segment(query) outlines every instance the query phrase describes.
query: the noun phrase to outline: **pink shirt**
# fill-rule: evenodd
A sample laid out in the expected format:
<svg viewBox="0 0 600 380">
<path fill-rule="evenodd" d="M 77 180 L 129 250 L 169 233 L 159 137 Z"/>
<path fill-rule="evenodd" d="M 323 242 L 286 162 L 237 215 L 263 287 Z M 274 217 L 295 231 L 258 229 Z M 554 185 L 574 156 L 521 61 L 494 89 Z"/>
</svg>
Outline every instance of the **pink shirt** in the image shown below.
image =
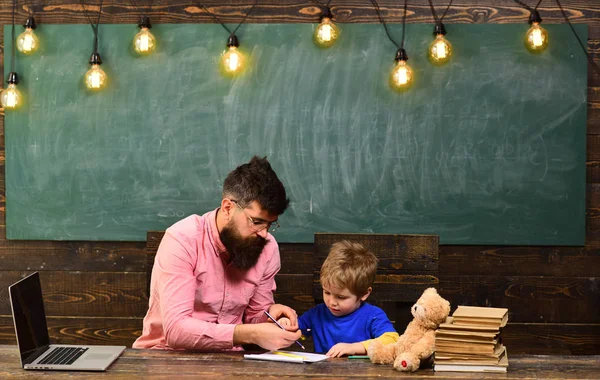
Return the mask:
<svg viewBox="0 0 600 380">
<path fill-rule="evenodd" d="M 167 229 L 156 254 L 151 280 L 149 309 L 144 319 L 142 335 L 134 342 L 133 348 L 181 349 L 210 350 L 241 349 L 233 346 L 233 333 L 236 325 L 244 323 L 259 323 L 268 321 L 264 313 L 274 302 L 273 295 L 276 288 L 274 277 L 280 269 L 280 259 L 278 246 L 272 235 L 268 235 L 268 241 L 257 263 L 242 280 L 234 281 L 226 276 L 227 268 L 219 255 L 226 251 L 220 239 L 216 224 L 217 209 L 201 216 L 192 215 L 176 223 Z"/>
</svg>

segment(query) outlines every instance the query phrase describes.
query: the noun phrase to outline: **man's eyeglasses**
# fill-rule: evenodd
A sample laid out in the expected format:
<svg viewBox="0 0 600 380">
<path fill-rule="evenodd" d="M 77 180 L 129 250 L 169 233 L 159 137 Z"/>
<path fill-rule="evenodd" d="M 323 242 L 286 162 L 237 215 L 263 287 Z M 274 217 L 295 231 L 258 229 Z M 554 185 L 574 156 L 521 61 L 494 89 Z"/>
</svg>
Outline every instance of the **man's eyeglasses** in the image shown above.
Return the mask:
<svg viewBox="0 0 600 380">
<path fill-rule="evenodd" d="M 251 229 L 256 232 L 260 232 L 266 228 L 271 233 L 275 232 L 280 226 L 278 221 L 270 222 L 256 220 L 247 214 L 245 210 L 239 204 L 236 200 L 230 200 L 236 204 L 238 208 L 242 211 L 249 220 Z"/>
</svg>

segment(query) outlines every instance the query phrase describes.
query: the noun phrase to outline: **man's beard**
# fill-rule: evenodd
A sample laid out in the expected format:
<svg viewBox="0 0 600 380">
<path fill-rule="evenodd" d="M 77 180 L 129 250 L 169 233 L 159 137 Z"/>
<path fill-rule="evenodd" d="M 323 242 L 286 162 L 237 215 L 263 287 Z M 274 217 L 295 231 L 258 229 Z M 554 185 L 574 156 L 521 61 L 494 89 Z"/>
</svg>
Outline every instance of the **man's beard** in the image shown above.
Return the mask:
<svg viewBox="0 0 600 380">
<path fill-rule="evenodd" d="M 232 221 L 225 226 L 224 226 L 220 234 L 221 241 L 227 250 L 231 264 L 235 268 L 243 272 L 244 272 L 255 266 L 268 240 L 260 236 L 256 235 L 244 238 L 240 235 L 239 230 Z"/>
</svg>

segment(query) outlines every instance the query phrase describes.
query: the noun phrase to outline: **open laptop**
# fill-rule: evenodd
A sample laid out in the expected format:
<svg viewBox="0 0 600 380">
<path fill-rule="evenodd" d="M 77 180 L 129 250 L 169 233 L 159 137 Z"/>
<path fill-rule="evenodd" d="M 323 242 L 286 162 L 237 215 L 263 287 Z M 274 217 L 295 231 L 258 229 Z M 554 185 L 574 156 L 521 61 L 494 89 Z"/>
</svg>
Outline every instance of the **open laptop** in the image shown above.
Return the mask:
<svg viewBox="0 0 600 380">
<path fill-rule="evenodd" d="M 126 346 L 95 346 L 59 345 L 50 344 L 39 276 L 37 271 L 9 287 L 10 300 L 22 367 L 26 369 L 45 370 L 104 371 L 115 361 L 124 350 Z"/>
</svg>

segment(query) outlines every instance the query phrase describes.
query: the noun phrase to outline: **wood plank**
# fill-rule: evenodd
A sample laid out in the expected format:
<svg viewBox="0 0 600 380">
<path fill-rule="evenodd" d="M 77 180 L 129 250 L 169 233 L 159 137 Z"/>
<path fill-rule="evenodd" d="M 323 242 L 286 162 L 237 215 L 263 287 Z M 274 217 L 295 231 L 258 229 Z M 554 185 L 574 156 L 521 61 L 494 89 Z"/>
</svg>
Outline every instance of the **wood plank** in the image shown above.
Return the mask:
<svg viewBox="0 0 600 380">
<path fill-rule="evenodd" d="M 600 251 L 593 247 L 514 246 L 460 246 L 440 245 L 440 272 L 444 277 L 462 275 L 523 276 L 547 276 L 570 277 L 598 276 L 600 265 Z"/>
<path fill-rule="evenodd" d="M 600 354 L 600 324 L 562 324 L 540 323 L 509 323 L 501 332 L 502 340 L 509 352 L 509 362 L 512 354 L 564 355 L 596 355 Z"/>
<path fill-rule="evenodd" d="M 281 262 L 281 267 L 280 274 L 304 274 L 311 273 L 313 268 L 314 246 L 312 243 L 279 243 Z"/>
<path fill-rule="evenodd" d="M 594 246 L 596 247 L 600 245 L 600 183 L 588 183 L 586 187 L 586 246 Z"/>
<path fill-rule="evenodd" d="M 274 296 L 276 303 L 281 303 L 291 307 L 300 315 L 315 305 L 314 300 L 311 294 L 312 282 L 312 274 L 306 274 L 302 275 L 296 274 L 277 274 L 276 279 L 277 289 Z"/>
<path fill-rule="evenodd" d="M 586 162 L 586 183 L 600 183 L 600 134 L 588 134 L 586 140 L 587 161 Z"/>
<path fill-rule="evenodd" d="M 142 328 L 142 318 L 101 318 L 79 317 L 48 317 L 47 322 L 50 338 L 52 343 L 63 344 L 93 344 L 116 345 L 123 345 L 130 347 L 137 337 L 141 336 Z M 16 339 L 12 316 L 0 316 L 0 344 L 17 344 Z"/>
<path fill-rule="evenodd" d="M 600 310 L 600 277 L 572 277 L 496 276 L 449 276 L 441 271 L 439 292 L 442 296 L 450 301 L 453 312 L 458 305 L 501 307 L 509 309 L 509 322 L 526 323 L 598 323 L 598 310 Z"/>
<path fill-rule="evenodd" d="M 172 379 L 174 375 L 179 379 L 217 378 L 222 379 L 296 379 L 329 380 L 333 378 L 374 379 L 386 380 L 423 378 L 450 379 L 462 378 L 469 379 L 494 378 L 529 379 L 596 379 L 598 366 L 599 356 L 530 356 L 515 355 L 509 358 L 510 365 L 507 374 L 459 373 L 433 373 L 430 367 L 425 367 L 415 372 L 398 372 L 390 365 L 374 365 L 366 360 L 350 360 L 346 358 L 332 358 L 314 365 L 293 365 L 282 363 L 243 360 L 243 352 L 224 352 L 220 353 L 202 352 L 188 352 L 161 350 L 139 350 L 127 349 L 106 373 L 99 374 L 80 372 L 68 372 L 68 379 L 83 379 L 99 376 L 127 380 L 140 377 L 156 379 Z M 46 379 L 62 379 L 67 375 L 62 372 L 28 372 L 21 369 L 16 346 L 0 346 L 0 377 L 4 379 L 26 378 L 34 376 Z"/>
<path fill-rule="evenodd" d="M 444 19 L 445 23 L 525 23 L 530 15 L 527 10 L 513 2 L 498 3 L 497 1 L 466 0 L 458 4 L 451 6 Z M 315 22 L 319 19 L 320 11 L 316 3 L 281 0 L 275 3 L 259 3 L 254 9 L 247 22 Z M 191 19 L 197 22 L 215 22 L 199 5 L 182 0 L 171 0 L 165 3 L 156 3 L 148 13 L 153 23 L 176 23 Z M 77 0 L 68 0 L 58 3 L 51 3 L 35 7 L 36 20 L 41 24 L 63 22 L 67 20 L 71 22 L 86 23 L 87 21 Z M 347 0 L 342 3 L 331 3 L 334 19 L 341 22 L 378 22 L 377 14 L 371 3 L 358 0 Z M 131 3 L 114 0 L 104 2 L 102 22 L 119 23 L 137 23 L 139 19 L 139 12 Z M 561 4 L 574 24 L 599 19 L 600 9 L 591 2 L 583 0 L 562 0 Z M 242 0 L 231 0 L 228 4 L 218 5 L 208 4 L 209 11 L 226 23 L 238 23 L 243 18 L 250 6 L 249 2 Z M 380 12 L 387 22 L 402 23 L 402 4 L 392 0 L 378 0 Z M 410 3 L 406 22 L 432 23 L 433 19 L 428 3 Z M 557 7 L 542 3 L 538 9 L 542 15 L 545 23 L 564 23 L 564 19 Z M 0 22 L 4 24 L 9 23 L 11 19 L 10 7 L 7 2 L 0 11 Z M 17 19 L 21 20 L 27 18 L 27 6 L 17 7 Z M 87 5 L 91 12 L 97 11 L 97 6 Z"/>
<path fill-rule="evenodd" d="M 33 271 L 118 271 L 129 272 L 140 272 L 145 270 L 146 260 L 143 242 L 86 242 L 74 241 L 70 242 L 52 241 L 34 241 L 0 240 L 0 260 L 2 264 L 2 270 L 18 271 L 25 269 Z"/>
<path fill-rule="evenodd" d="M 45 309 L 47 316 L 78 316 L 101 317 L 144 317 L 148 307 L 148 299 L 145 288 L 145 272 L 76 272 L 66 271 L 62 272 L 50 271 L 44 271 L 40 273 Z M 8 286 L 34 271 L 0 271 L 0 315 L 11 315 L 8 293 Z"/>
</svg>

